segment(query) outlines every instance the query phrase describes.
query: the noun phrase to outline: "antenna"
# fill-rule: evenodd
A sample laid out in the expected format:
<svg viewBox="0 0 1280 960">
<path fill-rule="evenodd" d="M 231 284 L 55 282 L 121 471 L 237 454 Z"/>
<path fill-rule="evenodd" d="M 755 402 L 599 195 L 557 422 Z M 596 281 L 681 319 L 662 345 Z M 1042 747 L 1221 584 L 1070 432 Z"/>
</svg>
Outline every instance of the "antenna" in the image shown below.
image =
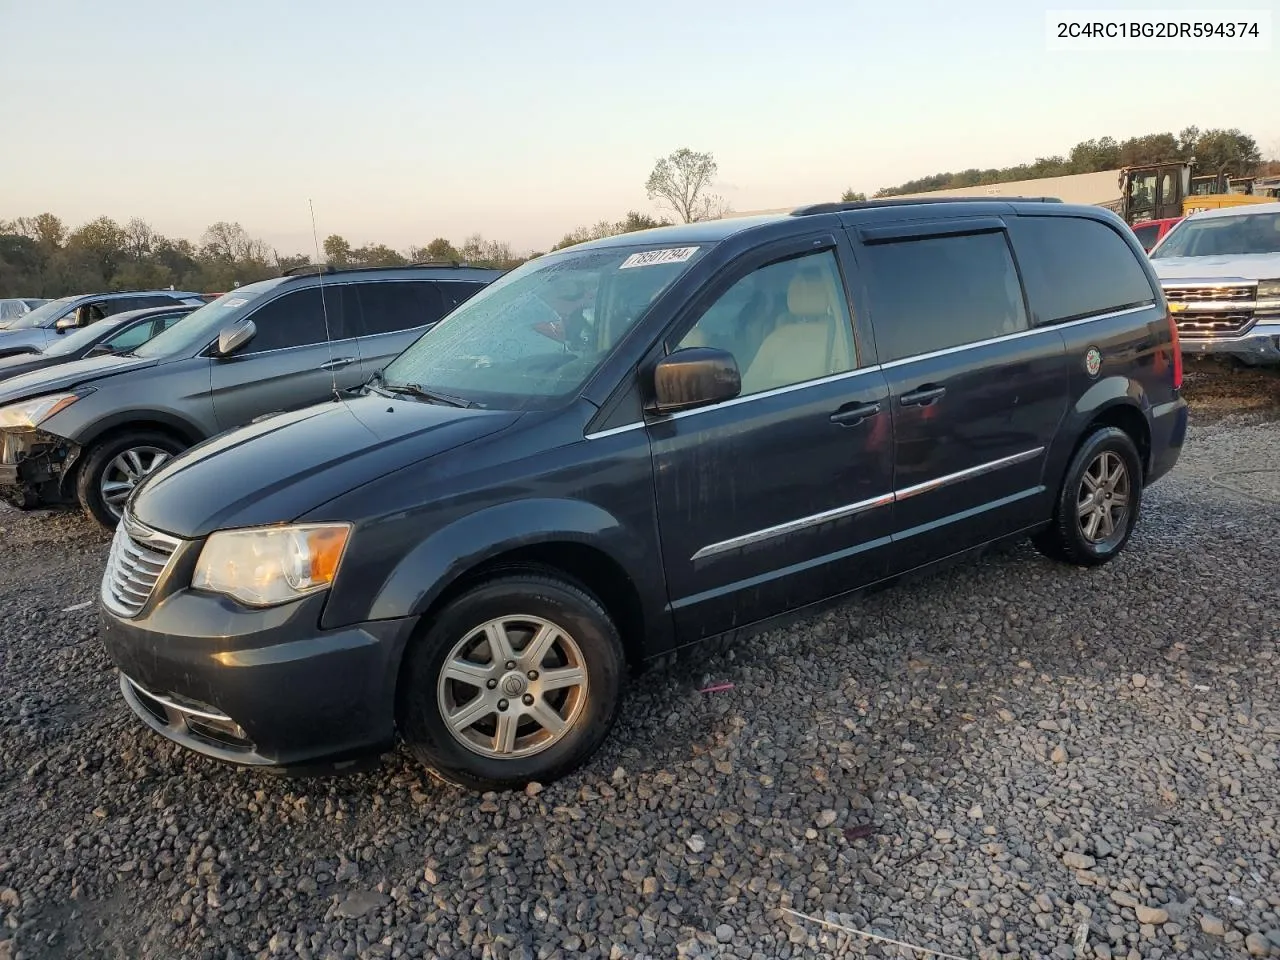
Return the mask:
<svg viewBox="0 0 1280 960">
<path fill-rule="evenodd" d="M 327 349 L 328 349 L 329 361 L 327 365 L 331 374 L 331 385 L 335 399 L 341 399 L 337 386 L 336 369 L 333 360 L 332 340 L 326 302 L 323 276 L 327 271 L 321 270 L 318 274 Z M 321 259 L 321 254 L 312 199 L 308 198 L 308 202 L 310 213 L 317 259 L 317 263 L 325 263 Z"/>
</svg>

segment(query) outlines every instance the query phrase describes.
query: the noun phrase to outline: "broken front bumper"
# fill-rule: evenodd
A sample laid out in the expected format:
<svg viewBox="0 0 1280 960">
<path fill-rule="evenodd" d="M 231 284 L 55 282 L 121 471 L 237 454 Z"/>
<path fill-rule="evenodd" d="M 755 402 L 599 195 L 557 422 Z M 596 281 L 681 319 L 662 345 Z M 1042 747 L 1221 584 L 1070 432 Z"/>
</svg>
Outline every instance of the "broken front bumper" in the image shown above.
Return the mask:
<svg viewBox="0 0 1280 960">
<path fill-rule="evenodd" d="M 0 487 L 10 499 L 22 507 L 41 501 L 56 501 L 66 498 L 65 481 L 79 454 L 79 448 L 67 439 L 38 430 L 0 430 Z"/>
</svg>

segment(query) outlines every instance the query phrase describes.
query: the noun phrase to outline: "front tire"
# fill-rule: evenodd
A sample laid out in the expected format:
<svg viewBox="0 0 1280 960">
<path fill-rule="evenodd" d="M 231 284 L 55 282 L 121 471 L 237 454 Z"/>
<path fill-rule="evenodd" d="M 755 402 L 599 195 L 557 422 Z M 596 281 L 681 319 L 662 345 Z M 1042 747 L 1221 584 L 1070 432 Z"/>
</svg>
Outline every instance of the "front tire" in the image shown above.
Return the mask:
<svg viewBox="0 0 1280 960">
<path fill-rule="evenodd" d="M 599 601 L 580 586 L 549 574 L 521 571 L 482 582 L 445 606 L 408 652 L 401 677 L 397 715 L 400 732 L 414 756 L 439 777 L 454 784 L 478 790 L 518 788 L 534 781 L 547 784 L 578 768 L 601 746 L 617 716 L 625 674 L 625 656 L 617 628 Z"/>
<path fill-rule="evenodd" d="M 76 480 L 77 497 L 84 511 L 106 529 L 112 530 L 117 526 L 126 501 L 140 481 L 184 449 L 184 445 L 169 436 L 151 431 L 131 431 L 110 438 L 92 447 L 81 464 Z"/>
<path fill-rule="evenodd" d="M 1117 427 L 1100 427 L 1086 437 L 1066 470 L 1051 525 L 1033 537 L 1033 543 L 1041 553 L 1053 559 L 1080 566 L 1100 566 L 1115 558 L 1126 546 L 1139 516 L 1144 478 L 1141 458 L 1132 437 Z"/>
</svg>

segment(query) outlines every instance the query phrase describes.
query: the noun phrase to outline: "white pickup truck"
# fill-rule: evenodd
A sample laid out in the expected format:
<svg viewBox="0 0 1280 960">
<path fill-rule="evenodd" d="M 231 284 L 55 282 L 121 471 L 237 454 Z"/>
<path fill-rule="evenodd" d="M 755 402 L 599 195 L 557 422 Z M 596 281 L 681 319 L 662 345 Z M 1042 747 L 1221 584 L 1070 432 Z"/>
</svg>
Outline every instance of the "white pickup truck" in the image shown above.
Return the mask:
<svg viewBox="0 0 1280 960">
<path fill-rule="evenodd" d="M 1177 322 L 1183 353 L 1232 355 L 1247 363 L 1280 363 L 1280 202 L 1224 208 L 1193 214 L 1174 227 L 1149 254 Z"/>
</svg>

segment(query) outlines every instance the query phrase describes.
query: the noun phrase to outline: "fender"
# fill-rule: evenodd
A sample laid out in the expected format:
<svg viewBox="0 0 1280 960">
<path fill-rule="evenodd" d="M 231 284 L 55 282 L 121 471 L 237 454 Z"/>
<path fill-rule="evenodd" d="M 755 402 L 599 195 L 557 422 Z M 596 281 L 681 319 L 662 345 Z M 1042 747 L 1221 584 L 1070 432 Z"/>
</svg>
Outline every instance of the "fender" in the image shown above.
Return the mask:
<svg viewBox="0 0 1280 960">
<path fill-rule="evenodd" d="M 650 597 L 665 601 L 665 587 L 660 567 L 652 562 L 657 543 L 645 543 L 607 511 L 586 501 L 538 498 L 508 502 L 465 516 L 431 534 L 403 558 L 377 591 L 369 610 L 369 620 L 423 615 L 440 596 L 466 572 L 505 553 L 538 544 L 577 543 L 597 549 L 611 558 L 631 580 L 645 608 L 645 623 L 657 629 L 662 621 L 661 605 L 655 614 Z"/>
<path fill-rule="evenodd" d="M 1143 419 L 1149 432 L 1152 405 L 1145 389 L 1140 381 L 1131 377 L 1112 375 L 1092 384 L 1066 412 L 1052 443 L 1045 465 L 1044 481 L 1047 489 L 1057 492 L 1059 480 L 1088 425 L 1105 412 L 1121 407 L 1128 407 Z"/>
<path fill-rule="evenodd" d="M 81 448 L 88 447 L 104 434 L 119 427 L 137 424 L 157 424 L 169 429 L 191 446 L 206 439 L 204 430 L 190 420 L 178 414 L 167 411 L 141 408 L 118 412 L 105 417 L 78 431 L 79 437 L 76 441 Z"/>
</svg>

